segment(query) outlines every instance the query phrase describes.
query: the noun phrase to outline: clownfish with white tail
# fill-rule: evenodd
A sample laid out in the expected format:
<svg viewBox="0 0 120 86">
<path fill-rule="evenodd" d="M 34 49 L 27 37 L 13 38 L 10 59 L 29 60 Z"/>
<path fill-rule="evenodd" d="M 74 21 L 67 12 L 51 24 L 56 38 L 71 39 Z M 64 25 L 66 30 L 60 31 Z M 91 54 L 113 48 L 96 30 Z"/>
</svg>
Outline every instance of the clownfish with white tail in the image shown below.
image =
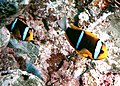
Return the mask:
<svg viewBox="0 0 120 86">
<path fill-rule="evenodd" d="M 7 29 L 11 32 L 13 32 L 11 33 L 15 36 L 14 37 L 24 41 L 29 41 L 33 40 L 33 32 L 31 28 L 29 28 L 29 27 L 23 20 L 19 18 L 15 18 L 13 22 L 12 20 L 12 23 L 8 25 L 6 25 Z"/>
<path fill-rule="evenodd" d="M 62 18 L 64 19 L 58 21 L 58 25 L 65 31 L 65 35 L 67 39 L 71 45 L 76 51 L 77 54 L 84 57 L 89 58 L 93 60 L 99 60 L 103 59 L 107 57 L 107 50 L 105 45 L 100 39 L 90 32 L 86 30 L 84 30 L 81 28 L 79 28 L 75 26 L 72 24 L 71 24 L 67 26 L 66 19 L 66 17 Z"/>
</svg>

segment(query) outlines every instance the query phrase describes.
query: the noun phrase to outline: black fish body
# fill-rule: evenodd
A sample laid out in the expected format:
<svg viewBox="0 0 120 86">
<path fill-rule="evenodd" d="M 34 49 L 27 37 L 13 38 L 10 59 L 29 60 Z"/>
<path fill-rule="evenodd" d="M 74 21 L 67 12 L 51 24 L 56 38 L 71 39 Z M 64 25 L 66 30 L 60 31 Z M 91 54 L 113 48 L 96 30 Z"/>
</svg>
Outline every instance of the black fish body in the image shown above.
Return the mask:
<svg viewBox="0 0 120 86">
<path fill-rule="evenodd" d="M 29 27 L 22 19 L 16 18 L 15 18 L 14 22 L 13 20 L 11 24 L 7 25 L 6 26 L 10 32 L 12 32 L 15 37 L 22 40 L 33 40 L 33 35 L 32 31 Z"/>
</svg>

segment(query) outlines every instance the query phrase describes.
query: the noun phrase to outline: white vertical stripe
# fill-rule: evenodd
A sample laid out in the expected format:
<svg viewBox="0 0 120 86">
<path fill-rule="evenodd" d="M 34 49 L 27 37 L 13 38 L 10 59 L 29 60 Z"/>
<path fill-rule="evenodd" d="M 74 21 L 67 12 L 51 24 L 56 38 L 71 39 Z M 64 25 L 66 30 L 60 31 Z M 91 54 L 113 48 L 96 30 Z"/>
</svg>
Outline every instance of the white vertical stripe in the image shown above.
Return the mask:
<svg viewBox="0 0 120 86">
<path fill-rule="evenodd" d="M 26 27 L 23 33 L 23 37 L 22 40 L 25 40 L 26 37 L 29 29 L 29 27 Z"/>
<path fill-rule="evenodd" d="M 13 23 L 11 27 L 11 32 L 15 26 L 16 22 L 17 22 L 17 18 L 16 18 Z"/>
<path fill-rule="evenodd" d="M 94 59 L 97 59 L 99 54 L 100 54 L 100 52 L 102 45 L 102 41 L 100 39 L 97 43 L 94 54 Z"/>
<path fill-rule="evenodd" d="M 83 37 L 84 33 L 83 29 L 79 37 L 76 45 L 76 49 L 78 49 L 80 43 Z"/>
</svg>

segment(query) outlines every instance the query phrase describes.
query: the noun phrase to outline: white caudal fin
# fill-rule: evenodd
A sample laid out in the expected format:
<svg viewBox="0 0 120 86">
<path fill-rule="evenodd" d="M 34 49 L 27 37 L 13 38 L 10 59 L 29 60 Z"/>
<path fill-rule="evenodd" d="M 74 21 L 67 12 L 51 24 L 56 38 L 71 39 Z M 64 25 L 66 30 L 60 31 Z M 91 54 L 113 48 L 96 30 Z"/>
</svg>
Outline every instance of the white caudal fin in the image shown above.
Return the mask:
<svg viewBox="0 0 120 86">
<path fill-rule="evenodd" d="M 65 15 L 61 20 L 58 20 L 58 24 L 62 29 L 63 30 L 65 31 L 68 27 L 68 25 L 67 20 Z"/>
</svg>

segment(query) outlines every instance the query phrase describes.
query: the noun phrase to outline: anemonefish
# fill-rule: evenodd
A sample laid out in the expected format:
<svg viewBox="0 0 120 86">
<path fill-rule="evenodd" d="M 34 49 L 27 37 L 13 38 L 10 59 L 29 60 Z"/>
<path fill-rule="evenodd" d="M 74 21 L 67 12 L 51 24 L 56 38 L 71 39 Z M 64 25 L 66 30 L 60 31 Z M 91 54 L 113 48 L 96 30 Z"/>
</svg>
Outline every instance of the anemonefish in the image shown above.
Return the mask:
<svg viewBox="0 0 120 86">
<path fill-rule="evenodd" d="M 103 59 L 107 57 L 107 50 L 105 45 L 100 39 L 90 32 L 86 30 L 84 30 L 81 28 L 79 28 L 75 26 L 72 24 L 71 24 L 67 26 L 66 19 L 65 21 L 66 17 L 65 16 L 62 20 L 58 21 L 58 25 L 65 31 L 65 35 L 71 46 L 75 49 L 77 54 L 84 57 L 89 58 L 93 60 L 99 60 Z"/>
<path fill-rule="evenodd" d="M 33 32 L 31 28 L 29 28 L 29 27 L 23 20 L 19 18 L 15 18 L 13 22 L 12 20 L 12 23 L 8 25 L 6 25 L 6 26 L 11 33 L 12 31 L 12 33 L 14 36 L 15 37 L 19 39 L 24 41 L 28 41 L 33 40 Z"/>
</svg>

